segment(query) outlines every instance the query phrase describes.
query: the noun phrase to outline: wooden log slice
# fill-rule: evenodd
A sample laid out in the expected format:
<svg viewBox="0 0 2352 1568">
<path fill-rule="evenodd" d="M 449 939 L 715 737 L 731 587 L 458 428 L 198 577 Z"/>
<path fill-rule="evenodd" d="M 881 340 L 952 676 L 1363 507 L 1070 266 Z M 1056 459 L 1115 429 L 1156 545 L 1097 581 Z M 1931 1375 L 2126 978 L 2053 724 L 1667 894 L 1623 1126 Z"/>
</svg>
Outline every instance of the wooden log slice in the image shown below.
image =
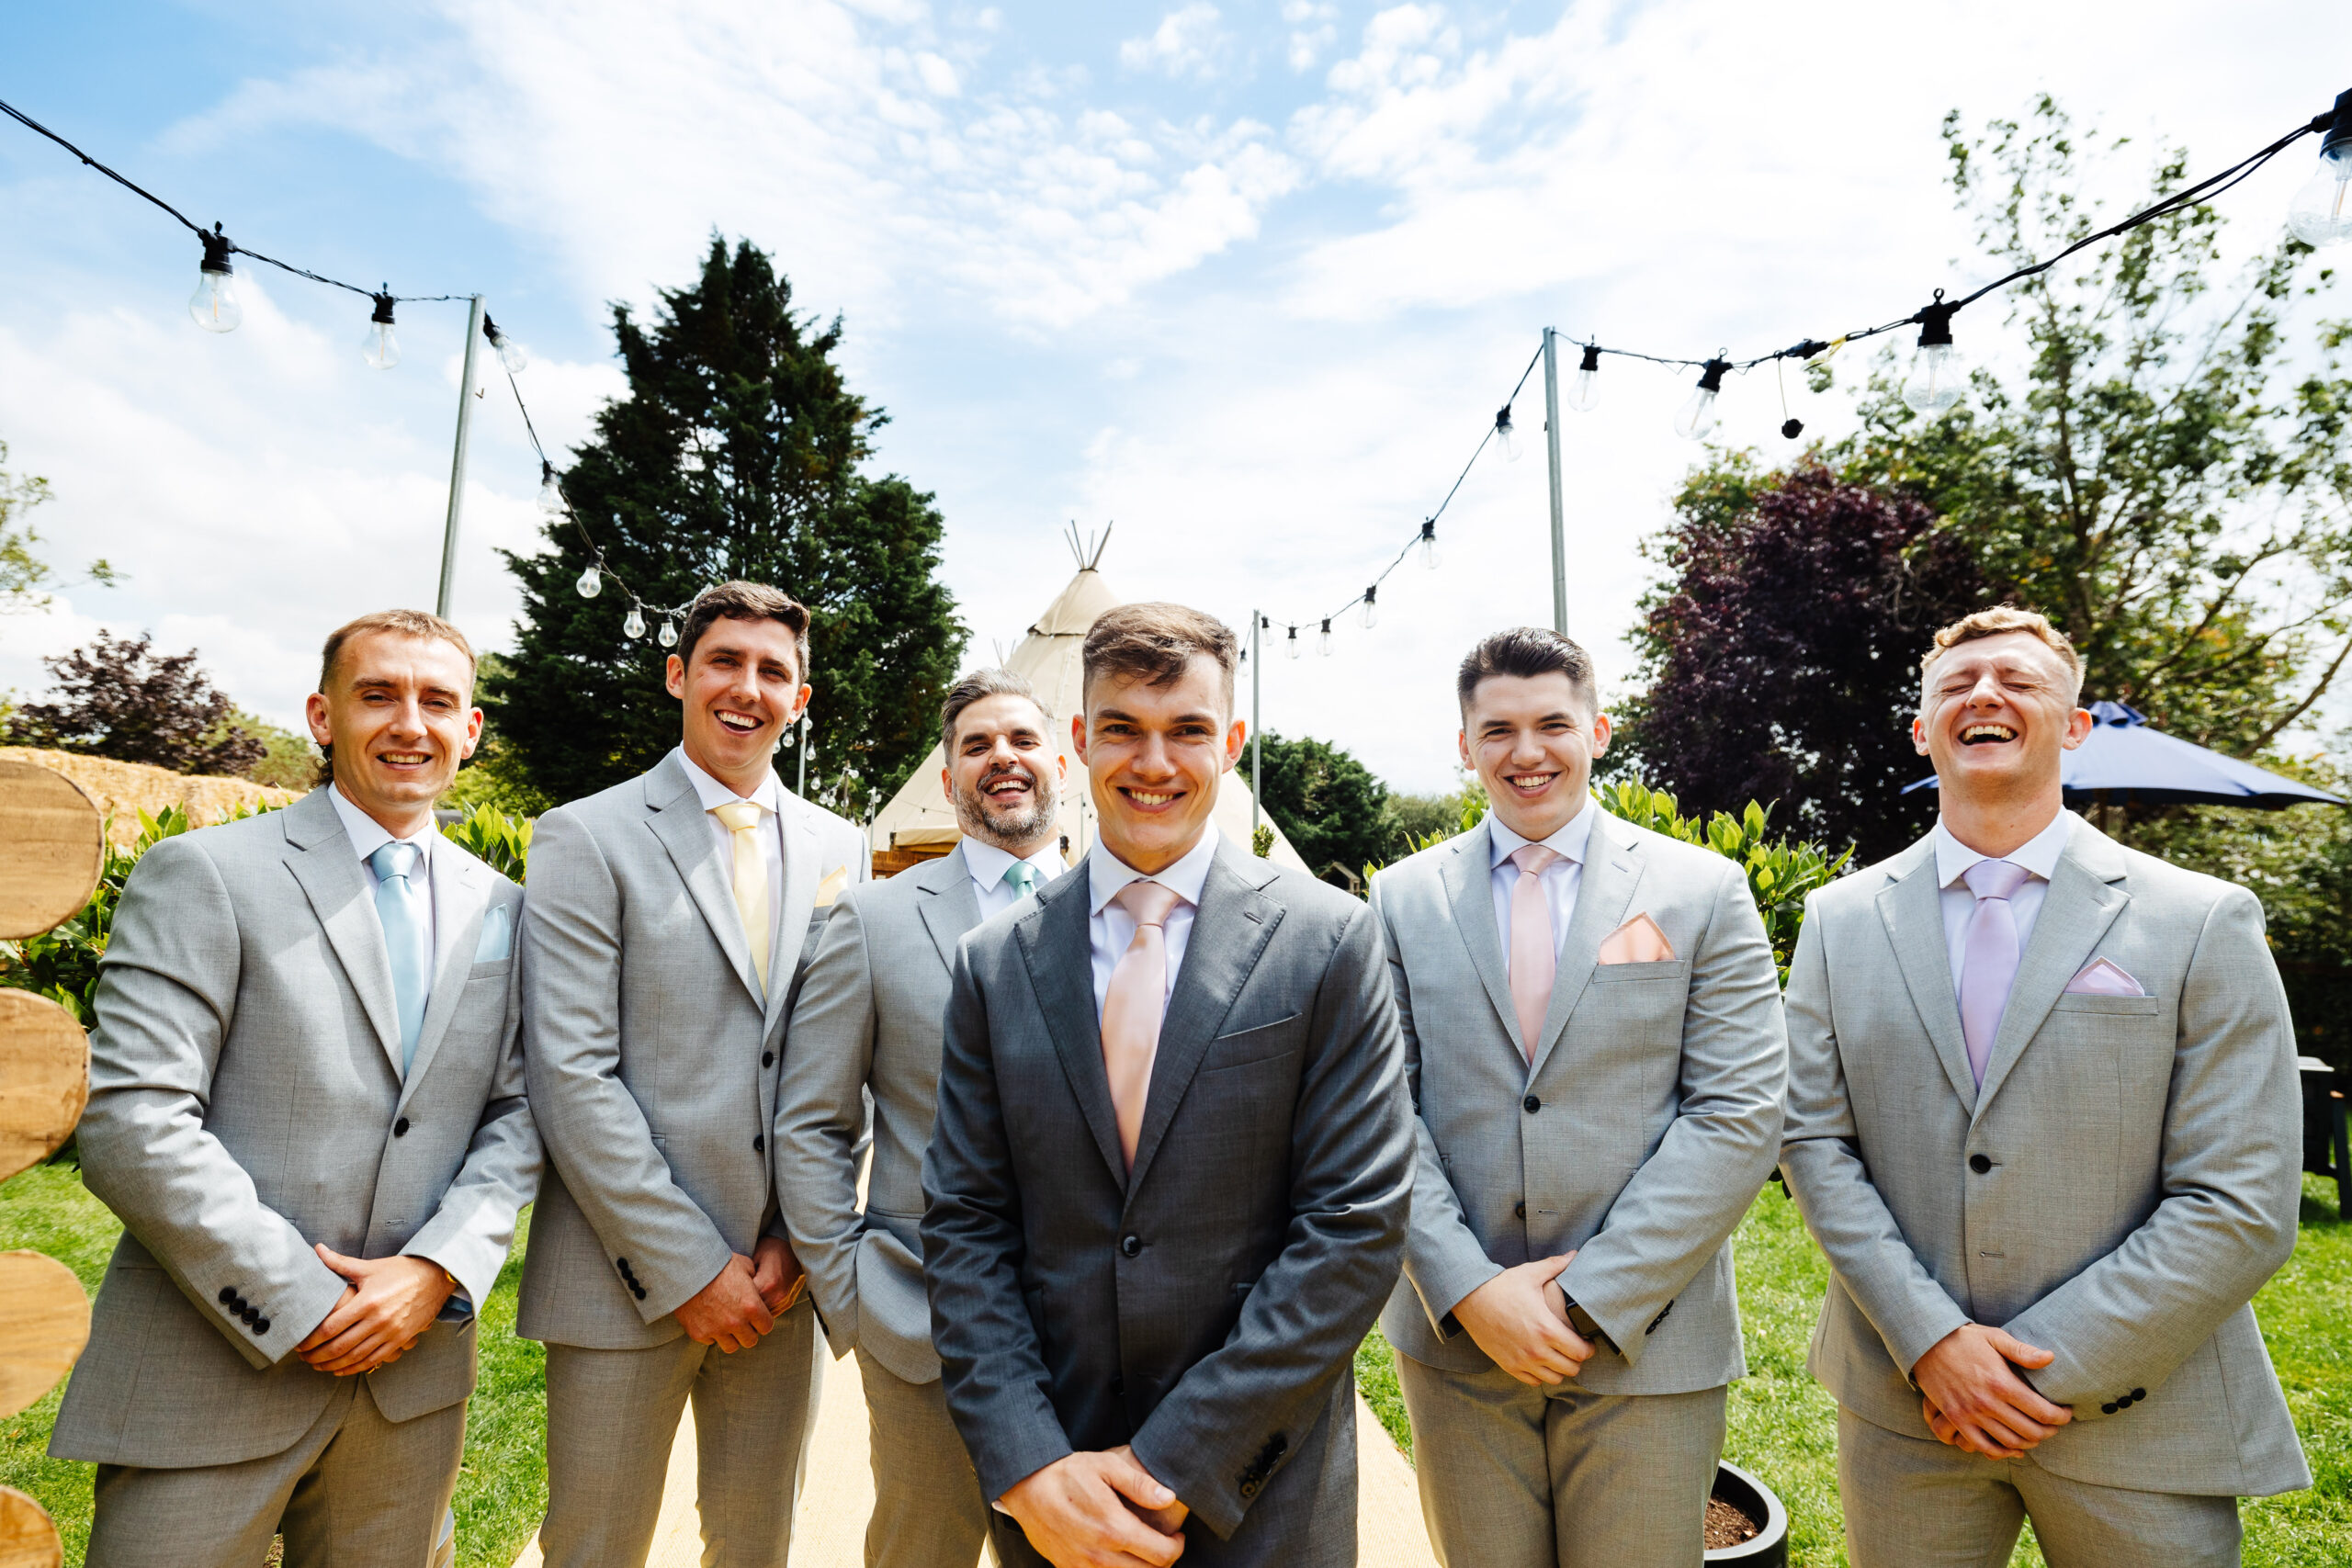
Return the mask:
<svg viewBox="0 0 2352 1568">
<path fill-rule="evenodd" d="M 14 1488 L 0 1487 L 0 1568 L 62 1568 L 63 1558 L 62 1542 L 53 1522 L 35 1500 Z"/>
<path fill-rule="evenodd" d="M 0 1420 L 17 1414 L 44 1397 L 71 1368 L 88 1337 L 91 1306 L 76 1276 L 62 1264 L 36 1251 L 0 1251 Z"/>
<path fill-rule="evenodd" d="M 86 1103 L 88 1091 L 88 1049 L 86 1036 L 76 1020 L 57 1003 L 19 989 L 0 987 L 0 1181 L 46 1158 L 70 1137 Z"/>
<path fill-rule="evenodd" d="M 19 761 L 0 759 L 0 939 L 20 939 L 42 933 L 75 914 L 85 904 L 104 868 L 104 820 L 96 804 L 74 784 L 47 768 Z"/>
</svg>

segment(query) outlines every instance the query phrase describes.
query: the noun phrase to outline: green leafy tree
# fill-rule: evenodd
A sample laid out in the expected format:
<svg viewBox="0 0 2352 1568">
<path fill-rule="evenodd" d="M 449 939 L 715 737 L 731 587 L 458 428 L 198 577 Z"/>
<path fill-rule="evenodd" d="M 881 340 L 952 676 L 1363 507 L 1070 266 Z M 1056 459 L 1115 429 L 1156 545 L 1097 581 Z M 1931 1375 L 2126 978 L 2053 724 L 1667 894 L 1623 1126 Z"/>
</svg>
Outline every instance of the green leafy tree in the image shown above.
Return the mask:
<svg viewBox="0 0 2352 1568">
<path fill-rule="evenodd" d="M 605 406 L 561 481 L 578 519 L 551 525 L 541 554 L 507 558 L 524 591 L 516 649 L 503 669 L 484 671 L 484 704 L 522 783 L 549 802 L 576 798 L 648 768 L 678 739 L 678 705 L 663 692 L 663 649 L 623 635 L 625 604 L 612 589 L 583 600 L 573 584 L 592 560 L 579 530 L 596 540 L 611 567 L 650 604 L 679 606 L 714 582 L 738 578 L 773 582 L 811 608 L 811 792 L 853 815 L 891 792 L 925 753 L 967 635 L 937 571 L 943 523 L 931 497 L 898 477 L 865 473 L 871 433 L 885 418 L 847 388 L 835 358 L 843 329 L 794 313 L 789 283 L 754 245 L 713 240 L 694 285 L 663 292 L 651 321 L 617 304 L 612 321 L 629 391 Z"/>
<path fill-rule="evenodd" d="M 45 611 L 51 602 L 46 590 L 65 585 L 38 550 L 41 536 L 27 519 L 27 513 L 51 498 L 47 479 L 39 477 L 12 475 L 6 468 L 9 449 L 0 441 L 0 614 Z M 88 580 L 106 586 L 116 582 L 119 577 L 103 558 L 91 561 L 85 569 Z"/>
<path fill-rule="evenodd" d="M 56 681 L 51 700 L 23 705 L 10 721 L 11 735 L 28 743 L 194 773 L 244 775 L 269 753 L 268 742 L 237 725 L 233 705 L 198 665 L 196 650 L 169 655 L 153 652 L 151 635 L 119 639 L 101 630 L 86 647 L 42 660 Z"/>
<path fill-rule="evenodd" d="M 1311 739 L 1289 739 L 1269 730 L 1261 737 L 1260 802 L 1312 872 L 1329 880 L 1353 886 L 1363 865 L 1389 858 L 1400 847 L 1386 787 L 1351 754 L 1333 743 Z"/>
</svg>

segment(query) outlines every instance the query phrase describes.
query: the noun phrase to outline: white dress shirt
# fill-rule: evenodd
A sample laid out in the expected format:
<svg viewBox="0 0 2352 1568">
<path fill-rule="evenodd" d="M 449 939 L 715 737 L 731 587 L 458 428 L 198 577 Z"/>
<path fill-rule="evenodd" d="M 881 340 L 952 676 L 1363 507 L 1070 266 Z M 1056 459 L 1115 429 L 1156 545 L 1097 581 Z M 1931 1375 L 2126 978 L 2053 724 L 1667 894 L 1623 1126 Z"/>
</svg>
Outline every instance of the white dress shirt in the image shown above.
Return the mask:
<svg viewBox="0 0 2352 1568">
<path fill-rule="evenodd" d="M 1594 819 L 1601 807 L 1589 797 L 1571 819 L 1542 842 L 1560 856 L 1538 878 L 1551 916 L 1555 953 L 1563 942 L 1577 906 L 1584 863 Z M 1521 870 L 1509 859 L 1517 850 L 1532 842 L 1510 828 L 1491 808 L 1486 818 L 1491 840 L 1490 883 L 1498 936 L 1504 954 L 1511 951 L 1510 905 Z"/>
<path fill-rule="evenodd" d="M 2030 874 L 2008 899 L 2021 956 L 2028 950 L 2033 927 L 2074 824 L 2080 820 L 2075 813 L 2063 809 L 2049 826 L 2011 853 L 1999 857 L 1988 857 L 1965 845 L 1949 831 L 1939 816 L 1931 832 L 1936 853 L 1940 908 L 1954 991 L 1959 992 L 1965 955 L 1967 929 L 1977 901 L 1963 878 L 1967 871 L 1982 861 L 1997 858 L 2024 868 Z"/>
<path fill-rule="evenodd" d="M 436 967 L 439 954 L 432 885 L 433 842 L 441 837 L 434 821 L 414 835 L 401 839 L 345 798 L 331 783 L 327 787 L 328 796 L 362 863 L 370 895 L 368 903 L 372 917 L 375 909 L 374 890 L 378 879 L 367 862 L 384 844 L 398 841 L 413 844 L 420 851 L 419 870 L 411 875 L 413 883 L 422 894 L 428 950 L 434 954 Z M 381 925 L 379 919 L 379 934 L 381 941 Z"/>
<path fill-rule="evenodd" d="M 760 840 L 767 874 L 769 930 L 765 937 L 768 952 L 773 954 L 778 924 L 781 919 L 784 870 L 780 782 L 772 768 L 764 773 L 759 789 L 749 797 L 740 795 L 695 764 L 681 747 L 674 752 L 693 785 L 719 852 L 723 876 L 731 889 L 734 860 L 733 835 L 714 813 L 717 807 L 744 799 L 763 809 Z"/>
<path fill-rule="evenodd" d="M 1136 923 L 1132 914 L 1113 897 L 1131 882 L 1149 879 L 1173 891 L 1179 897 L 1162 927 L 1167 956 L 1166 991 L 1172 997 L 1206 877 L 1216 851 L 1219 837 L 1212 822 L 1193 848 L 1173 863 L 1148 877 L 1125 865 L 1097 839 L 1088 853 L 1091 917 L 1089 927 L 1094 994 L 1099 1021 L 1114 969 L 1135 937 Z"/>
<path fill-rule="evenodd" d="M 1028 863 L 1036 872 L 1035 888 L 1041 888 L 1066 869 L 1061 861 L 1057 838 L 1049 840 L 1046 846 L 1028 857 L 1021 857 L 967 834 L 961 840 L 968 874 L 973 884 L 981 919 L 986 919 L 1015 904 L 1019 897 L 1013 886 L 1003 880 L 1006 872 L 1015 863 Z"/>
</svg>

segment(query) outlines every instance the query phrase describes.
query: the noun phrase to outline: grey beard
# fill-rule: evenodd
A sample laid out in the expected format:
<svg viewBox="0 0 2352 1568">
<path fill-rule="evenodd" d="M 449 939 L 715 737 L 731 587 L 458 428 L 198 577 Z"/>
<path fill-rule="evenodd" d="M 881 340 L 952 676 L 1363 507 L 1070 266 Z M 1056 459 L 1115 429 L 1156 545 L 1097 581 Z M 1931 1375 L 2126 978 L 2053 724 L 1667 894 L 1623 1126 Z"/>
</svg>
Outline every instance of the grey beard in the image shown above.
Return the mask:
<svg viewBox="0 0 2352 1568">
<path fill-rule="evenodd" d="M 1010 852 L 1046 832 L 1055 819 L 1057 803 L 1051 781 L 1033 773 L 1034 805 L 1012 815 L 992 814 L 986 807 L 984 796 L 978 791 L 956 790 L 955 804 L 959 829 L 967 835 Z"/>
</svg>

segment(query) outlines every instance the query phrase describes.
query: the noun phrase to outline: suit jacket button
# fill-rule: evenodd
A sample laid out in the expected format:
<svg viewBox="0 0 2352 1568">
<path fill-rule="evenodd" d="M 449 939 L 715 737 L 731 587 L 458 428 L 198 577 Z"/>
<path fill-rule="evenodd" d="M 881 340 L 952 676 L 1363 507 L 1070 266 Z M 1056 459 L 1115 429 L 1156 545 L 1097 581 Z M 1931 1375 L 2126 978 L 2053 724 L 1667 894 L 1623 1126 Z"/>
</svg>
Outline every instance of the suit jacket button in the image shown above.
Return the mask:
<svg viewBox="0 0 2352 1568">
<path fill-rule="evenodd" d="M 1524 1098 L 1522 1104 L 1525 1111 L 1532 1114 L 1540 1111 L 1542 1103 L 1537 1096 L 1531 1094 Z"/>
<path fill-rule="evenodd" d="M 775 1058 L 774 1052 L 763 1052 L 761 1060 L 761 1065 L 764 1067 L 773 1066 Z"/>
<path fill-rule="evenodd" d="M 1970 1156 L 1967 1163 L 1972 1171 L 1978 1174 L 1987 1173 L 1993 1167 L 1993 1163 L 1988 1156 L 1980 1152 Z"/>
<path fill-rule="evenodd" d="M 2132 1392 L 2130 1396 L 2134 1403 L 2143 1400 L 2146 1396 L 2146 1391 L 2143 1388 L 2135 1388 Z"/>
<path fill-rule="evenodd" d="M 410 1127 L 410 1120 L 403 1116 L 395 1121 L 392 1131 L 395 1137 L 404 1137 Z"/>
<path fill-rule="evenodd" d="M 2118 1413 L 2120 1406 L 2114 1402 L 2102 1403 L 2100 1407 L 2102 1414 L 2110 1416 Z"/>
<path fill-rule="evenodd" d="M 1122 1238 L 1119 1247 L 1122 1255 L 1130 1259 L 1138 1256 L 1143 1248 L 1143 1244 L 1136 1235 L 1130 1234 Z"/>
<path fill-rule="evenodd" d="M 1525 1202 L 1521 1200 L 1514 1206 L 1514 1217 L 1524 1221 L 1527 1212 Z"/>
<path fill-rule="evenodd" d="M 270 1320 L 266 1316 L 258 1316 L 252 1325 L 253 1331 L 256 1337 L 265 1336 L 270 1331 Z"/>
<path fill-rule="evenodd" d="M 1253 1479 L 1241 1482 L 1238 1487 L 1239 1495 L 1246 1500 L 1254 1498 L 1260 1487 L 1260 1483 Z"/>
<path fill-rule="evenodd" d="M 223 1287 L 219 1293 L 218 1298 L 220 1304 L 226 1306 L 232 1306 L 237 1299 L 237 1292 L 233 1287 Z"/>
<path fill-rule="evenodd" d="M 755 1152 L 764 1152 L 764 1141 L 763 1134 L 755 1134 L 752 1145 Z"/>
</svg>

